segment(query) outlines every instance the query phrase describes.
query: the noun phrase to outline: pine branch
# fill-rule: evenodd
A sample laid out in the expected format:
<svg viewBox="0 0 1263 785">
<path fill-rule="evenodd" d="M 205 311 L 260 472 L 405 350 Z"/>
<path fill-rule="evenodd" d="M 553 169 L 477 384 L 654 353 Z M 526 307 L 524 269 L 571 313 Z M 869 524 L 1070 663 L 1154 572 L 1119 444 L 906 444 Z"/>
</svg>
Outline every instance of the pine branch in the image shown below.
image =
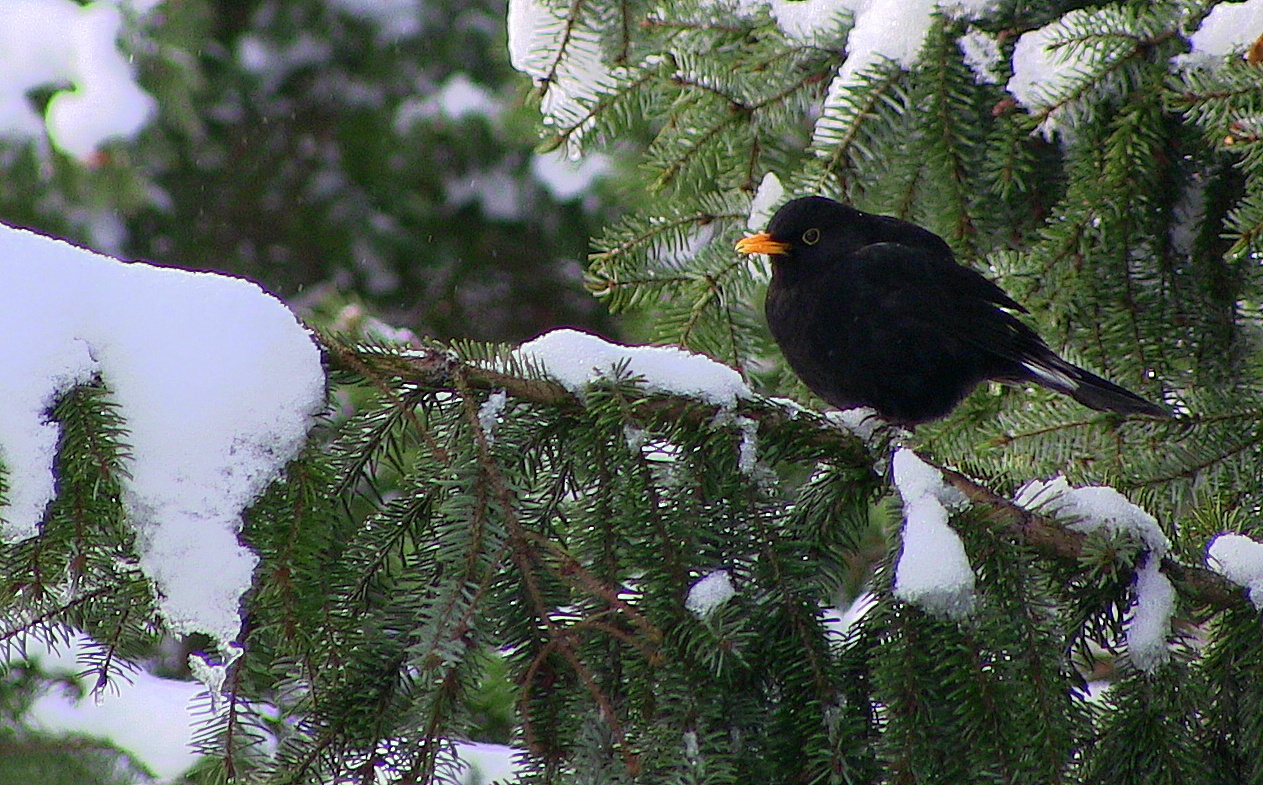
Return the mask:
<svg viewBox="0 0 1263 785">
<path fill-rule="evenodd" d="M 535 405 L 570 412 L 582 411 L 583 403 L 563 387 L 551 380 L 490 369 L 477 363 L 466 363 L 442 348 L 428 347 L 403 355 L 374 350 L 365 352 L 325 335 L 325 342 L 333 369 L 372 373 L 378 383 L 391 378 L 434 392 L 458 392 L 463 385 L 471 389 L 502 389 L 510 396 Z M 940 466 L 948 482 L 960 490 L 989 517 L 1046 558 L 1073 567 L 1083 555 L 1086 535 L 1069 529 L 1049 517 L 1030 512 L 960 472 Z M 869 469 L 875 458 L 858 438 L 818 415 L 809 415 L 763 398 L 740 402 L 736 414 L 757 420 L 760 434 L 784 430 L 838 463 L 858 469 Z M 1162 565 L 1183 597 L 1193 607 L 1215 611 L 1249 606 L 1243 590 L 1208 569 L 1166 558 Z M 714 421 L 717 408 L 686 397 L 657 395 L 634 402 L 631 415 L 647 426 L 666 427 L 682 421 L 698 426 Z"/>
</svg>

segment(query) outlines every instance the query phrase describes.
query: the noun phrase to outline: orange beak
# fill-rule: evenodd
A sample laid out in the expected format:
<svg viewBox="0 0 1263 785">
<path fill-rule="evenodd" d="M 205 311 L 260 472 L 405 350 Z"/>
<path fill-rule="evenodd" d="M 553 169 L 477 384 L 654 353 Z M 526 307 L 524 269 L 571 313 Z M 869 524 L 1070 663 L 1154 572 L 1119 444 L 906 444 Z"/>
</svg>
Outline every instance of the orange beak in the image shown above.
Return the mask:
<svg viewBox="0 0 1263 785">
<path fill-rule="evenodd" d="M 791 244 L 775 240 L 767 232 L 763 232 L 742 238 L 735 247 L 738 252 L 745 254 L 761 253 L 771 255 L 783 255 L 787 253 Z"/>
</svg>

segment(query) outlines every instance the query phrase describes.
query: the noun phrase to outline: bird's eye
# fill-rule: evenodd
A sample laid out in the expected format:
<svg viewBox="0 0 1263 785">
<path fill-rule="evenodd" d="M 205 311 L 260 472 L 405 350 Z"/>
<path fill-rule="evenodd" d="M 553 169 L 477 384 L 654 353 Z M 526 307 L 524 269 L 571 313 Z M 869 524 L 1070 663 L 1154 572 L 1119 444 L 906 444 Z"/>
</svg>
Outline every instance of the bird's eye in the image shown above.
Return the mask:
<svg viewBox="0 0 1263 785">
<path fill-rule="evenodd" d="M 815 245 L 820 239 L 821 234 L 819 228 L 812 227 L 805 231 L 802 237 L 803 242 L 809 245 Z"/>
</svg>

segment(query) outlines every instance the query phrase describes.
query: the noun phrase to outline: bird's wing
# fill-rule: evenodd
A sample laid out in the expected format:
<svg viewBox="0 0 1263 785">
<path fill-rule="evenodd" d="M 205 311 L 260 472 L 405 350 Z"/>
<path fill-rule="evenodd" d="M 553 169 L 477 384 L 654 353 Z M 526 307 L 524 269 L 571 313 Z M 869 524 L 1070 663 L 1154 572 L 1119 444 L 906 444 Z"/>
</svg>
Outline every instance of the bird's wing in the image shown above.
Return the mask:
<svg viewBox="0 0 1263 785">
<path fill-rule="evenodd" d="M 964 296 L 971 297 L 1022 313 L 1028 313 L 1026 308 L 1012 299 L 996 284 L 973 269 L 961 265 L 952 260 L 950 266 L 940 263 L 939 265 L 959 289 Z"/>
<path fill-rule="evenodd" d="M 998 286 L 975 271 L 957 264 L 948 253 L 934 253 L 924 248 L 894 243 L 878 243 L 867 246 L 852 254 L 845 273 L 864 308 L 872 308 L 874 314 L 896 319 L 924 334 L 941 335 L 947 342 L 969 346 L 974 357 L 989 367 L 988 375 L 1005 375 L 1010 368 L 1016 375 L 1025 375 L 1018 369 L 1033 358 L 1041 358 L 1050 351 L 1033 330 L 1003 308 L 1025 313 L 1025 308 L 1010 298 Z"/>
<path fill-rule="evenodd" d="M 889 216 L 872 216 L 871 235 L 879 241 L 865 248 L 884 257 L 890 256 L 885 246 L 893 245 L 922 252 L 937 273 L 953 281 L 963 294 L 1025 314 L 1028 310 L 1012 299 L 997 285 L 974 270 L 957 263 L 950 247 L 940 236 L 918 225 Z"/>
</svg>

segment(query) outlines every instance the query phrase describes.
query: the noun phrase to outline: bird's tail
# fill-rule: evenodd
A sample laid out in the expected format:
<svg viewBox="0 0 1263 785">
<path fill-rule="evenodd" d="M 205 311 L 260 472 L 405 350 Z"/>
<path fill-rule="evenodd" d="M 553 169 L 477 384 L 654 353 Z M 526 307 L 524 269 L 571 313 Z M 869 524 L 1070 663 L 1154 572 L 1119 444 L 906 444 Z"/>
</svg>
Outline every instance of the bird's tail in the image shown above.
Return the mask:
<svg viewBox="0 0 1263 785">
<path fill-rule="evenodd" d="M 1068 395 L 1089 408 L 1123 414 L 1139 414 L 1158 417 L 1171 417 L 1170 411 L 1141 397 L 1122 387 L 1049 353 L 1048 357 L 1025 361 L 1021 364 L 1030 372 L 1032 380 L 1051 389 Z"/>
</svg>

